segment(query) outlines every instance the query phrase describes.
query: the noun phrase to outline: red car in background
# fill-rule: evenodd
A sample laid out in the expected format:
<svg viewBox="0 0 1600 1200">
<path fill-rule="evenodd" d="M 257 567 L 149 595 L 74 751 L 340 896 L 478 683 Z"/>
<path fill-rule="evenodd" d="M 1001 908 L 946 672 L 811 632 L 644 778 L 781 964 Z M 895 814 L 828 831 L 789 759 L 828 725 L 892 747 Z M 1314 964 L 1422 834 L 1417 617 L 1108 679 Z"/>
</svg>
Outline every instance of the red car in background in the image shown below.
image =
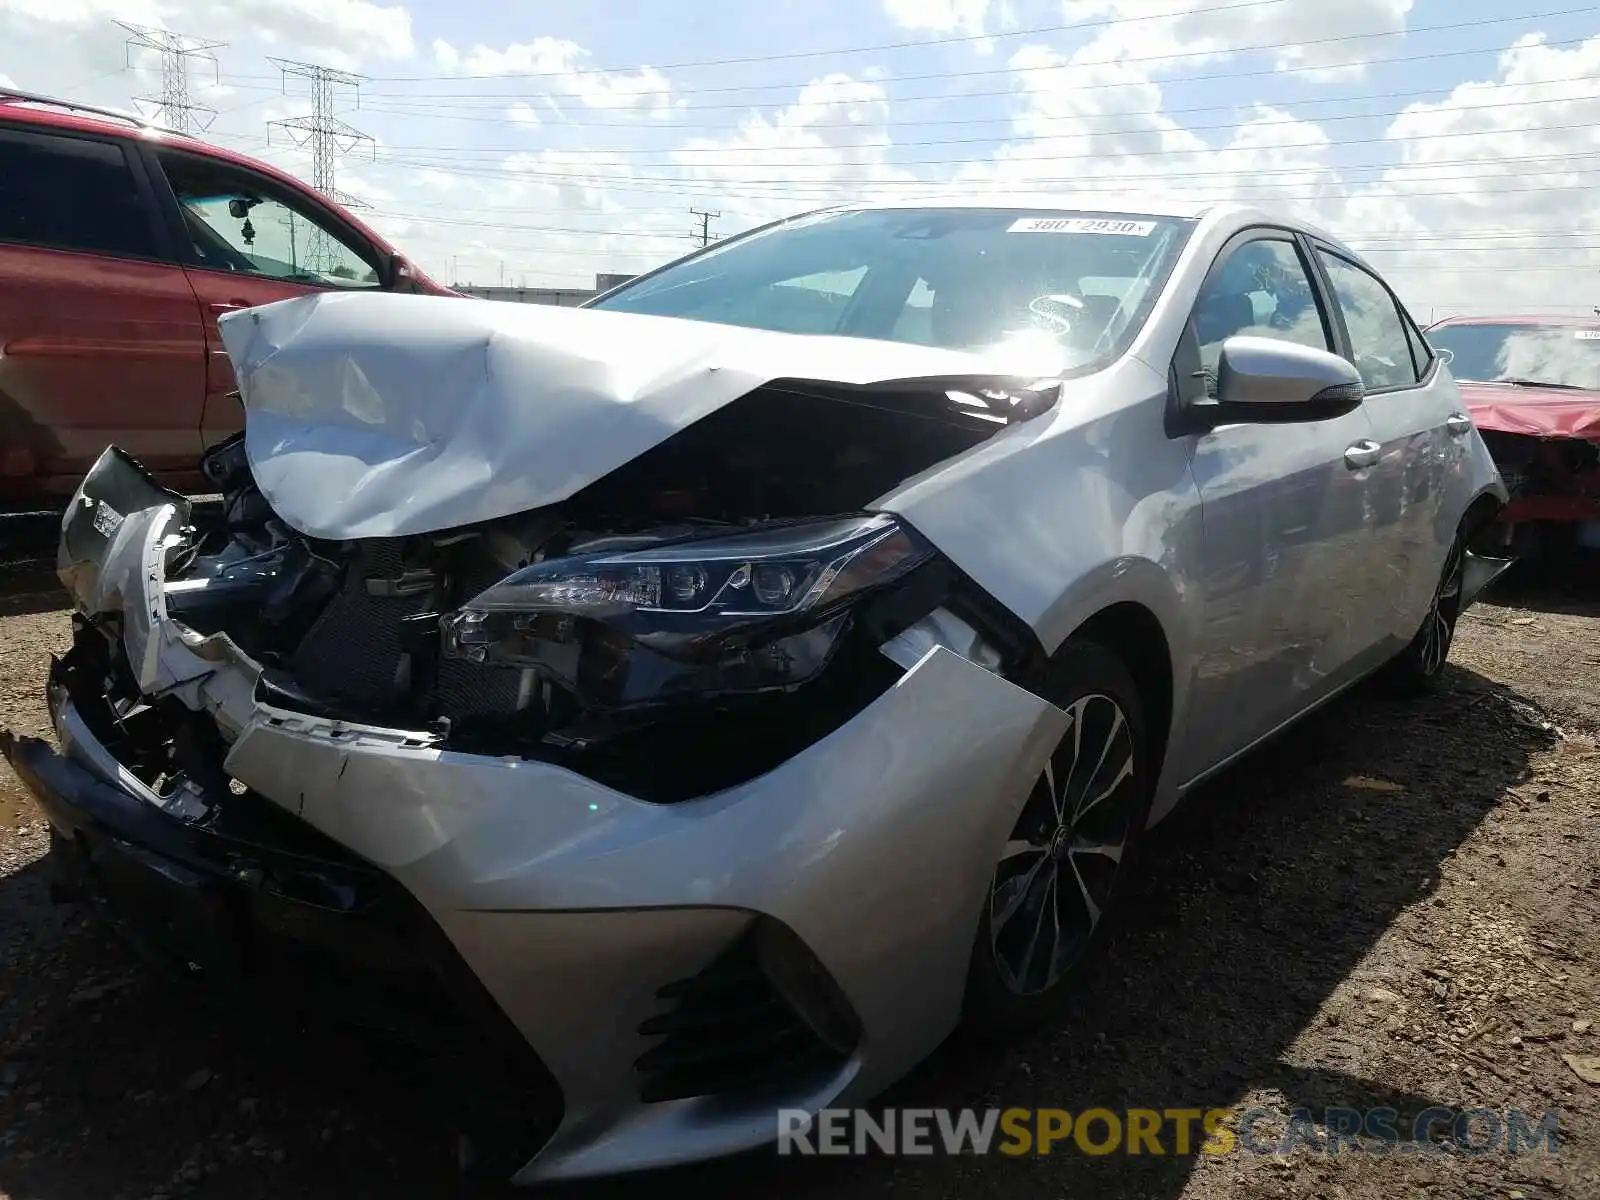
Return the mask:
<svg viewBox="0 0 1600 1200">
<path fill-rule="evenodd" d="M 242 427 L 233 373 L 217 333 L 217 314 L 324 289 L 376 289 L 456 295 L 407 262 L 380 235 L 319 193 L 280 170 L 183 134 L 154 128 L 133 116 L 0 89 L 0 513 L 61 507 L 108 443 L 122 445 L 166 485 L 184 492 L 210 491 L 197 466 L 203 449 Z"/>
<path fill-rule="evenodd" d="M 1512 496 L 1500 517 L 1507 542 L 1525 551 L 1583 546 L 1600 549 L 1600 317 L 1475 317 L 1447 318 L 1426 329 L 1425 337 L 1448 365 Z"/>
</svg>

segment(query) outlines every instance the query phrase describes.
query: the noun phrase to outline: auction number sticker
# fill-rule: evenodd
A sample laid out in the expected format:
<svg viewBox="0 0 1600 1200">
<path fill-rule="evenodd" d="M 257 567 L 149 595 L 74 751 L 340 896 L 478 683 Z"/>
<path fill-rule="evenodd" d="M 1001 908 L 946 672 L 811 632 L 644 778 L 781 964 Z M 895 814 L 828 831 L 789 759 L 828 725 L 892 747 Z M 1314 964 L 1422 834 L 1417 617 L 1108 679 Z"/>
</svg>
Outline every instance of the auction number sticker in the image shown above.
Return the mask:
<svg viewBox="0 0 1600 1200">
<path fill-rule="evenodd" d="M 1008 233 L 1075 233 L 1147 237 L 1156 229 L 1156 222 L 1119 219 L 1089 218 L 1045 218 L 1036 217 L 1017 219 L 1009 228 Z"/>
<path fill-rule="evenodd" d="M 1600 340 L 1600 329 L 1579 329 L 1575 331 L 1575 337 L 1580 340 Z"/>
</svg>

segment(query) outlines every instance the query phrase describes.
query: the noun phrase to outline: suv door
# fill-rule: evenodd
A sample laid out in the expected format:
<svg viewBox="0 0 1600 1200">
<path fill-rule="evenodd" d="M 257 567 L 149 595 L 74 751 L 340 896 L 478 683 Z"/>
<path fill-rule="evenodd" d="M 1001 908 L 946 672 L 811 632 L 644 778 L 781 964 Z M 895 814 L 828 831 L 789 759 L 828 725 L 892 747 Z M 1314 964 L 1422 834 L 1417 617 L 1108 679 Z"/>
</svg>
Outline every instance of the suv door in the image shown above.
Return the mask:
<svg viewBox="0 0 1600 1200">
<path fill-rule="evenodd" d="M 1201 498 L 1202 529 L 1197 582 L 1202 617 L 1195 633 L 1196 663 L 1186 744 L 1193 760 L 1182 764 L 1186 780 L 1240 751 L 1361 673 L 1360 657 L 1370 606 L 1373 551 L 1366 515 L 1369 468 L 1362 465 L 1376 449 L 1369 417 L 1358 407 L 1343 416 L 1307 422 L 1224 425 L 1192 436 L 1191 463 Z M 1336 348 L 1335 331 L 1304 246 L 1293 232 L 1264 228 L 1243 232 L 1222 249 L 1203 284 L 1172 367 L 1180 403 L 1215 394 L 1217 364 L 1224 339 L 1240 334 L 1272 338 L 1330 351 Z"/>
<path fill-rule="evenodd" d="M 0 506 L 53 507 L 65 501 L 109 442 L 118 444 L 172 486 L 193 491 L 201 485 L 195 452 L 204 395 L 204 338 L 196 302 L 182 269 L 174 263 L 139 159 L 118 139 L 0 125 Z"/>
<path fill-rule="evenodd" d="M 328 209 L 272 178 L 221 160 L 158 147 L 149 154 L 175 202 L 185 267 L 204 316 L 208 355 L 203 445 L 214 443 L 242 427 L 242 413 L 228 394 L 237 388 L 232 368 L 220 338 L 216 321 L 220 314 L 322 290 L 376 290 L 383 287 L 384 256 Z"/>
<path fill-rule="evenodd" d="M 1455 385 L 1438 367 L 1422 336 L 1390 289 L 1374 273 L 1329 247 L 1317 245 L 1317 257 L 1328 283 L 1345 356 L 1359 369 L 1366 389 L 1365 406 L 1383 454 L 1374 474 L 1374 519 L 1388 585 L 1380 590 L 1382 627 L 1399 646 L 1415 636 L 1439 581 L 1457 521 L 1470 500 L 1470 479 L 1455 465 L 1464 462 L 1472 425 Z"/>
</svg>

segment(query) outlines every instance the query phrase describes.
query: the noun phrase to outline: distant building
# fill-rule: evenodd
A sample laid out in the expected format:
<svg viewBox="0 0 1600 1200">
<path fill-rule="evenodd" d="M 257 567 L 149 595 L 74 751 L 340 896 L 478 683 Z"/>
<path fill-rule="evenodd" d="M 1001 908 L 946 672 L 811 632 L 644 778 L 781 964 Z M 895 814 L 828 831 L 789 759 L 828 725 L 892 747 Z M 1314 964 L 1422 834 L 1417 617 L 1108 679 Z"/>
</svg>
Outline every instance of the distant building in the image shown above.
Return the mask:
<svg viewBox="0 0 1600 1200">
<path fill-rule="evenodd" d="M 497 286 L 452 285 L 455 290 L 471 297 L 519 303 L 575 307 L 634 278 L 631 274 L 596 273 L 594 288 L 528 288 Z"/>
</svg>

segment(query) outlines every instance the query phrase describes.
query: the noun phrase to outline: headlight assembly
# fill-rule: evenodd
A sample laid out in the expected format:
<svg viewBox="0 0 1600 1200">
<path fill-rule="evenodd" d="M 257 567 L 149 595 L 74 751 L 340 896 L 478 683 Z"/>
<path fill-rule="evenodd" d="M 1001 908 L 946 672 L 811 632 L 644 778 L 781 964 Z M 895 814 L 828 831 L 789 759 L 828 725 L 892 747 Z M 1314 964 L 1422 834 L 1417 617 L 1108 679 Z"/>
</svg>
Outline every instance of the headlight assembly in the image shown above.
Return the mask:
<svg viewBox="0 0 1600 1200">
<path fill-rule="evenodd" d="M 442 620 L 442 652 L 458 659 L 531 668 L 565 685 L 589 703 L 613 708 L 664 700 L 675 696 L 758 692 L 803 684 L 821 671 L 845 627 L 853 601 L 909 573 L 934 553 L 918 535 L 889 516 L 873 515 L 773 525 L 642 549 L 557 558 L 523 568 Z"/>
</svg>

